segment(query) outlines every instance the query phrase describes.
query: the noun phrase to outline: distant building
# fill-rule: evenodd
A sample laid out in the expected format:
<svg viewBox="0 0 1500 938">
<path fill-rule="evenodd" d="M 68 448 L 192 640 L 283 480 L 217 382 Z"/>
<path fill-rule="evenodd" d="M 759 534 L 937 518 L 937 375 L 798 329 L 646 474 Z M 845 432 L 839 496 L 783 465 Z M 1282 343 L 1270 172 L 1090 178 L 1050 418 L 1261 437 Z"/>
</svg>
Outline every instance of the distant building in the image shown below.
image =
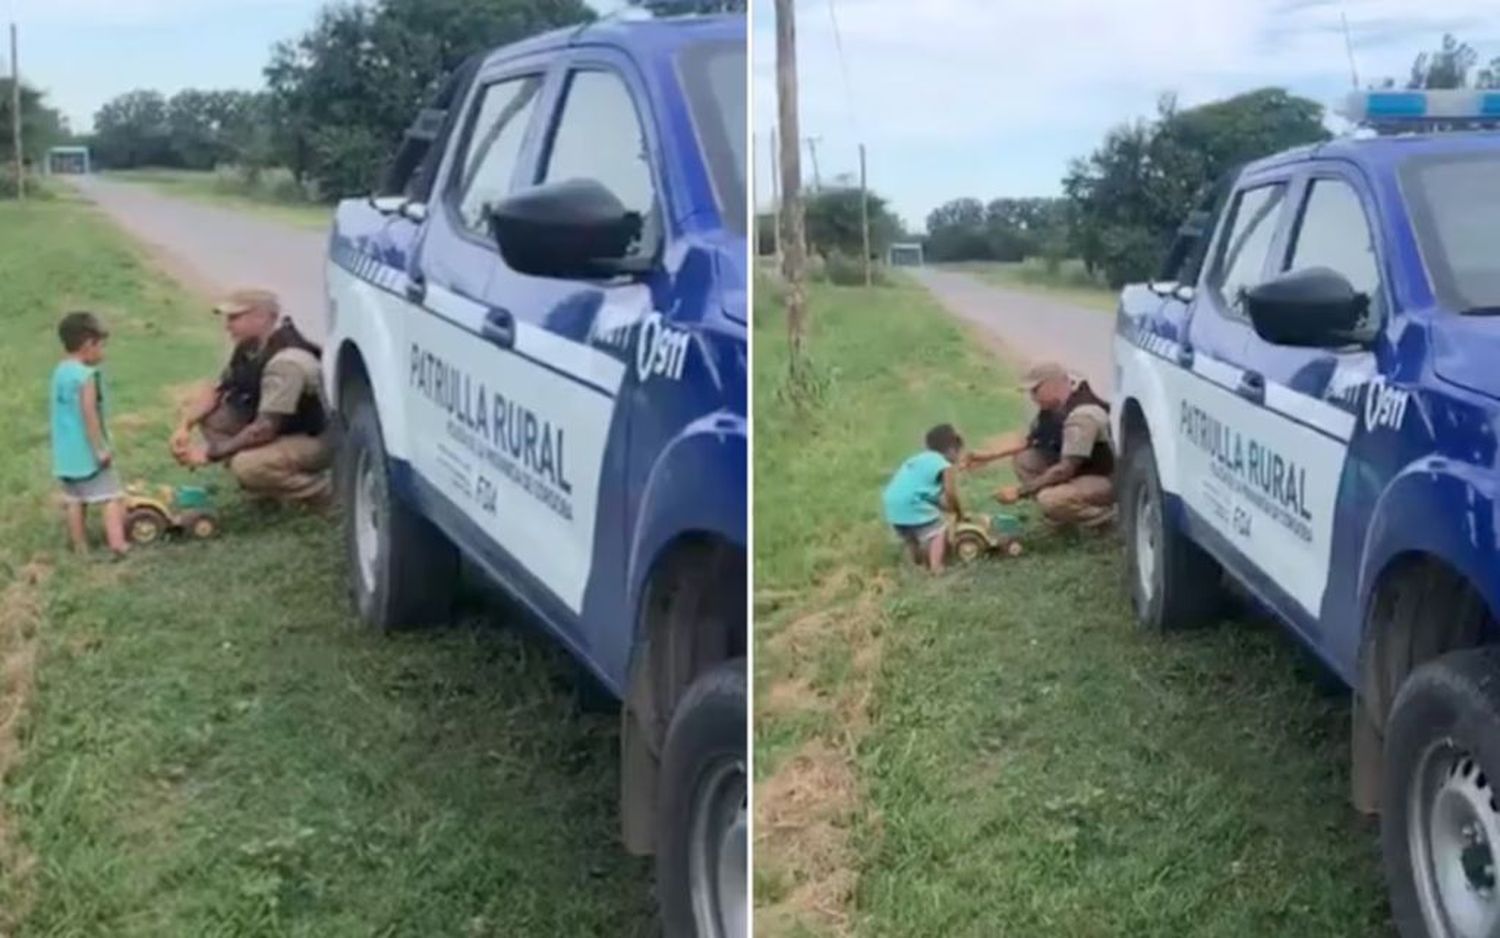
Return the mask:
<svg viewBox="0 0 1500 938">
<path fill-rule="evenodd" d="M 61 146 L 49 148 L 44 166 L 44 172 L 48 175 L 87 174 L 91 171 L 90 149 L 84 146 Z"/>
<path fill-rule="evenodd" d="M 892 267 L 903 266 L 915 266 L 919 267 L 924 265 L 924 257 L 922 244 L 918 242 L 893 243 L 889 250 L 889 263 Z"/>
</svg>

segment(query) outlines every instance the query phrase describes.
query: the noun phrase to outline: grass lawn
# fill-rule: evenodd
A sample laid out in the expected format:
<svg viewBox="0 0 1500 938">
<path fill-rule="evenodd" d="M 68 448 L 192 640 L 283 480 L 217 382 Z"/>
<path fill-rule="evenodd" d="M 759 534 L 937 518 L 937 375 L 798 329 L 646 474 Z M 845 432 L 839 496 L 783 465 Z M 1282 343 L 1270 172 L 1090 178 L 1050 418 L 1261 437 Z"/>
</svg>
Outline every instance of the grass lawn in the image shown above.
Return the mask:
<svg viewBox="0 0 1500 938">
<path fill-rule="evenodd" d="M 387 638 L 364 633 L 348 613 L 337 533 L 326 519 L 254 508 L 219 481 L 224 533 L 220 541 L 145 548 L 121 564 L 66 555 L 60 520 L 51 510 L 45 384 L 57 355 L 54 323 L 66 308 L 95 308 L 113 329 L 108 363 L 117 451 L 125 477 L 186 481 L 164 452 L 177 386 L 211 373 L 221 354 L 218 336 L 195 302 L 144 268 L 142 257 L 103 217 L 74 200 L 18 207 L 0 203 L 0 313 L 7 335 L 0 347 L 0 448 L 0 676 L 0 934 L 18 936 L 357 936 L 646 935 L 652 930 L 649 864 L 622 855 L 616 833 L 615 717 L 579 714 L 571 668 L 550 643 L 488 616 L 450 629 Z"/>
<path fill-rule="evenodd" d="M 1118 292 L 1110 289 L 1097 279 L 1089 275 L 1079 260 L 1065 260 L 1056 271 L 1049 271 L 1039 258 L 1030 258 L 1020 263 L 968 262 L 943 265 L 944 268 L 972 274 L 998 286 L 1038 293 L 1066 303 L 1113 313 L 1118 306 Z"/>
<path fill-rule="evenodd" d="M 164 194 L 218 205 L 223 207 L 249 211 L 304 228 L 326 231 L 332 223 L 333 206 L 275 201 L 220 190 L 217 185 L 215 173 L 199 171 L 149 168 L 143 169 L 109 171 L 103 174 L 108 179 L 147 185 Z"/>
<path fill-rule="evenodd" d="M 1166 639 L 1143 634 L 1133 625 L 1114 536 L 1072 537 L 1032 531 L 1025 556 L 952 572 L 935 581 L 903 564 L 879 517 L 878 491 L 930 424 L 952 420 L 973 441 L 1007 429 L 1025 417 L 995 362 L 917 288 L 865 290 L 816 287 L 811 291 L 810 348 L 825 389 L 822 401 L 800 416 L 779 391 L 785 364 L 784 319 L 770 289 L 756 295 L 756 897 L 765 935 L 1036 936 L 1365 936 L 1389 932 L 1374 831 L 1347 808 L 1347 700 L 1321 690 L 1318 677 L 1278 627 L 1248 619 Z M 972 507 L 1003 478 L 996 470 L 964 482 Z"/>
</svg>

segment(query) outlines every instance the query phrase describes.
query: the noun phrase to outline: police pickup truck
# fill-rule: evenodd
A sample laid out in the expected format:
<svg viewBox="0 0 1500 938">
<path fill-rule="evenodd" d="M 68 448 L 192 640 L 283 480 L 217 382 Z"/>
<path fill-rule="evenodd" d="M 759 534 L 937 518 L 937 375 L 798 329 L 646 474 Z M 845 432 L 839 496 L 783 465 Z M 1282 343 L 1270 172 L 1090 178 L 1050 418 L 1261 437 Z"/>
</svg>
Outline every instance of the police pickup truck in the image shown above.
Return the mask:
<svg viewBox="0 0 1500 938">
<path fill-rule="evenodd" d="M 1356 807 L 1381 814 L 1382 844 L 1395 920 L 1404 937 L 1500 935 L 1500 514 L 1500 131 L 1500 92 L 1394 92 L 1356 93 L 1348 114 L 1366 127 L 1348 138 L 1285 152 L 1245 166 L 1210 195 L 1176 243 L 1162 282 L 1125 289 L 1117 318 L 1114 428 L 1123 460 L 1119 499 L 1135 613 L 1151 629 L 1174 629 L 1214 616 L 1225 573 L 1268 609 L 1353 690 L 1352 777 Z"/>
<path fill-rule="evenodd" d="M 380 192 L 339 206 L 326 267 L 329 335 L 323 358 L 326 392 L 344 427 L 338 470 L 353 598 L 363 620 L 379 630 L 442 621 L 450 611 L 461 559 L 516 596 L 601 685 L 622 701 L 621 827 L 628 850 L 656 855 L 659 900 L 669 936 L 746 934 L 747 290 L 745 16 L 721 15 L 615 20 L 551 33 L 473 58 L 456 71 L 407 133 Z"/>
</svg>

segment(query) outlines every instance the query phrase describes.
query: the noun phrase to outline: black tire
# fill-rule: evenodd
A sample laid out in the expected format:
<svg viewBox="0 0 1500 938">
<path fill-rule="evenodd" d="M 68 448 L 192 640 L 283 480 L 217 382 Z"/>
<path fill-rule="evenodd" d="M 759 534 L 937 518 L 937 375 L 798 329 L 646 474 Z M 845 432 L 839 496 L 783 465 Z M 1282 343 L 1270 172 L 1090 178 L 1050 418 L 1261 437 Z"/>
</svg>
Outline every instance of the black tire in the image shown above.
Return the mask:
<svg viewBox="0 0 1500 938">
<path fill-rule="evenodd" d="M 971 531 L 965 531 L 955 536 L 952 543 L 953 555 L 960 563 L 971 564 L 979 561 L 990 551 L 990 545 L 987 539 L 981 534 Z"/>
<path fill-rule="evenodd" d="M 1144 434 L 1134 434 L 1126 448 L 1122 468 L 1119 501 L 1130 594 L 1138 622 L 1150 631 L 1170 631 L 1205 624 L 1221 610 L 1224 597 L 1221 568 L 1214 559 L 1167 523 L 1153 448 Z M 1154 549 L 1154 562 L 1143 568 L 1142 550 Z"/>
<path fill-rule="evenodd" d="M 695 903 L 692 868 L 697 864 L 694 851 L 695 829 L 729 823 L 732 827 L 736 785 L 740 826 L 747 824 L 746 724 L 747 702 L 745 661 L 737 658 L 703 674 L 689 687 L 674 710 L 662 756 L 657 819 L 657 886 L 666 938 L 739 938 L 748 934 L 748 901 L 742 876 L 748 862 L 747 826 L 740 828 L 739 896 L 719 892 L 711 875 L 699 878 L 701 900 Z M 710 918 L 713 907 L 729 920 L 700 929 L 699 920 Z M 721 798 L 708 798 L 711 789 L 721 793 Z"/>
<path fill-rule="evenodd" d="M 152 544 L 163 540 L 170 528 L 169 520 L 160 512 L 153 508 L 142 507 L 129 511 L 126 516 L 124 526 L 128 541 L 133 544 L 140 545 Z"/>
<path fill-rule="evenodd" d="M 1386 727 L 1382 791 L 1381 844 L 1394 922 L 1403 938 L 1459 938 L 1468 934 L 1455 912 L 1464 905 L 1445 900 L 1444 895 L 1469 895 L 1476 878 L 1493 883 L 1500 862 L 1500 818 L 1490 780 L 1500 783 L 1500 645 L 1448 653 L 1415 669 L 1401 687 Z M 1480 844 L 1462 848 L 1462 820 L 1472 809 L 1476 831 L 1488 832 Z M 1435 803 L 1459 809 L 1449 816 L 1455 823 L 1433 823 L 1427 811 Z M 1429 873 L 1432 869 L 1451 871 L 1455 888 L 1445 891 Z"/>
<path fill-rule="evenodd" d="M 388 462 L 376 409 L 366 389 L 353 392 L 339 453 L 338 480 L 351 597 L 362 621 L 378 630 L 393 630 L 449 621 L 458 585 L 459 556 L 455 547 L 429 522 L 391 494 Z M 374 548 L 366 558 L 360 544 L 361 519 L 370 521 L 367 536 Z M 362 498 L 359 490 L 364 472 L 369 472 L 369 487 Z"/>
</svg>

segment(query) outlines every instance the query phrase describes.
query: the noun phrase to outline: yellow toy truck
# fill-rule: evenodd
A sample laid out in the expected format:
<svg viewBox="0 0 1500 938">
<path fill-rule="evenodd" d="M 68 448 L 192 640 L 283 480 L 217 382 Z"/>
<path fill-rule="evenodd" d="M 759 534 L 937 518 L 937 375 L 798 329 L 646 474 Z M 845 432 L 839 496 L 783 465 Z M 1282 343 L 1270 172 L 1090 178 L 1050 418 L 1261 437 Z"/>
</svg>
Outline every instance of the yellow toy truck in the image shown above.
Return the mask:
<svg viewBox="0 0 1500 938">
<path fill-rule="evenodd" d="M 1023 553 L 1023 547 L 1019 538 L 1021 527 L 1019 520 L 1013 516 L 1001 513 L 992 516 L 972 514 L 960 522 L 949 519 L 948 530 L 949 546 L 954 556 L 963 564 L 971 564 L 991 553 L 1002 553 L 1006 556 L 1017 557 Z"/>
<path fill-rule="evenodd" d="M 214 537 L 219 531 L 217 516 L 212 509 L 206 488 L 194 486 L 147 486 L 141 482 L 127 486 L 125 527 L 128 540 L 137 545 L 154 543 L 169 535 L 185 536 L 200 540 Z"/>
</svg>

